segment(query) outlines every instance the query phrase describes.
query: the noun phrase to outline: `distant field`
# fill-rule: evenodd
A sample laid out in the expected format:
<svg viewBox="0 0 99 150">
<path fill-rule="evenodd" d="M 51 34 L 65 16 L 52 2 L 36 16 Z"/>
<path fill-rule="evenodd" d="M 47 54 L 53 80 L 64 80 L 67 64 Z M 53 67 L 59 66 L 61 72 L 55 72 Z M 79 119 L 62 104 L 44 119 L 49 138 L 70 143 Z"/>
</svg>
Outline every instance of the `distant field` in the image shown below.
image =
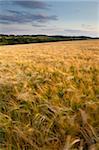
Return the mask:
<svg viewBox="0 0 99 150">
<path fill-rule="evenodd" d="M 73 41 L 53 43 L 33 44 L 16 45 L 8 46 L 0 46 L 0 150 L 99 150 L 99 40 L 89 40 L 85 41 Z"/>
</svg>

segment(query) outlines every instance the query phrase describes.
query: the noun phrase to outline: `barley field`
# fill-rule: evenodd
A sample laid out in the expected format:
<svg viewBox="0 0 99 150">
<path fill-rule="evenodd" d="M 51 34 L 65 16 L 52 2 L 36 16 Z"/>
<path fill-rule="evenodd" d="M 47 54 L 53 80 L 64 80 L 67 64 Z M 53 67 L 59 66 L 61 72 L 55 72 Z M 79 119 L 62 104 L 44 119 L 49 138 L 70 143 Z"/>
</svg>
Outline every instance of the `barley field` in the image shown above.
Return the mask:
<svg viewBox="0 0 99 150">
<path fill-rule="evenodd" d="M 6 46 L 0 46 L 0 150 L 99 150 L 99 40 L 88 40 L 84 41 L 76 41 L 60 42 L 37 44 L 30 44 Z"/>
</svg>

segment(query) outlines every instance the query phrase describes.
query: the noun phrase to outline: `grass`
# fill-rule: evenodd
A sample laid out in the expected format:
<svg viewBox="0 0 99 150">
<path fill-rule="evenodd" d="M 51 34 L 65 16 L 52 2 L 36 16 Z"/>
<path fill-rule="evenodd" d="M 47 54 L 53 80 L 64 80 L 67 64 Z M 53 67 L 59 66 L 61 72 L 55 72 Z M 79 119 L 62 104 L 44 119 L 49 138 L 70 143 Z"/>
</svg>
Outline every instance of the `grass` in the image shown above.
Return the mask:
<svg viewBox="0 0 99 150">
<path fill-rule="evenodd" d="M 36 44 L 9 46 L 1 46 L 0 49 L 0 150 L 89 150 L 99 150 L 99 67 L 99 40 L 90 40 L 88 41 L 62 42 L 56 43 Z"/>
</svg>

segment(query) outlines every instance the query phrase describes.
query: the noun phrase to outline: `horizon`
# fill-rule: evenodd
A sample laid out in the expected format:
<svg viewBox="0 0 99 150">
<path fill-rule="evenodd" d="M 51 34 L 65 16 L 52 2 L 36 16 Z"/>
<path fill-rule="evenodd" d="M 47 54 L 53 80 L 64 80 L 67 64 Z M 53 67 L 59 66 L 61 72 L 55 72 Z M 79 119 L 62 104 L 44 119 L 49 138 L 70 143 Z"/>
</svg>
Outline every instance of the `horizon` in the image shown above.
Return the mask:
<svg viewBox="0 0 99 150">
<path fill-rule="evenodd" d="M 51 37 L 55 36 L 59 37 L 57 36 L 66 37 L 82 37 L 95 38 L 99 38 L 99 36 L 93 36 L 95 37 L 83 35 L 57 35 L 59 34 L 56 35 L 52 34 L 54 35 L 42 34 L 1 34 L 0 32 L 0 36 L 49 36 L 47 37 L 51 36 Z"/>
<path fill-rule="evenodd" d="M 45 35 L 52 36 L 56 35 L 63 36 L 82 36 L 95 37 L 99 37 L 99 11 L 98 7 L 99 3 L 98 0 L 88 1 L 76 1 L 78 0 L 66 1 L 68 0 L 61 1 L 37 0 L 26 1 L 22 0 L 1 0 L 0 3 L 0 34 L 15 35 Z"/>
</svg>

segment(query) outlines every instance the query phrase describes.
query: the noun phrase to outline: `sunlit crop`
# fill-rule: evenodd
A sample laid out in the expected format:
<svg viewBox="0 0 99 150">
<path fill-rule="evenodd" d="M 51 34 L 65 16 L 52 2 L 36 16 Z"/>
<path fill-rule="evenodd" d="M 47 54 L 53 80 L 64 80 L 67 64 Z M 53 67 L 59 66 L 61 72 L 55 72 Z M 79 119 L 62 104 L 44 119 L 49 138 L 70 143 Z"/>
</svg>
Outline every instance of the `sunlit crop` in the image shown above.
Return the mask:
<svg viewBox="0 0 99 150">
<path fill-rule="evenodd" d="M 64 42 L 36 44 L 20 45 L 4 46 L 0 46 L 0 150 L 89 150 L 99 150 L 99 83 L 99 40 L 89 40 L 87 41 L 76 41 Z"/>
</svg>

